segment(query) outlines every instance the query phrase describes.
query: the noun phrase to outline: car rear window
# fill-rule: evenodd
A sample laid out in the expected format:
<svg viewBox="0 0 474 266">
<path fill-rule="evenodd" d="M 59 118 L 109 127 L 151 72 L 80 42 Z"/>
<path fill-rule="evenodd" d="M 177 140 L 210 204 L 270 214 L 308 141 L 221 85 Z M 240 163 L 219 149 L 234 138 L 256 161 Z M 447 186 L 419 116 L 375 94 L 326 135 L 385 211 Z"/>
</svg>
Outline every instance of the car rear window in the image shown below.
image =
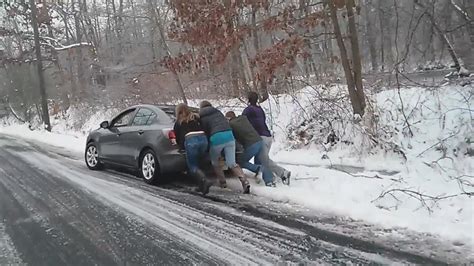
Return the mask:
<svg viewBox="0 0 474 266">
<path fill-rule="evenodd" d="M 176 121 L 175 110 L 175 106 L 158 106 L 165 114 L 169 116 L 173 121 L 174 122 Z M 199 113 L 199 109 L 198 108 L 190 107 L 191 111 L 197 113 L 197 114 Z"/>
<path fill-rule="evenodd" d="M 174 121 L 176 120 L 175 112 L 174 108 L 170 107 L 160 107 L 161 110 L 165 113 Z"/>
<path fill-rule="evenodd" d="M 176 119 L 174 116 L 174 111 L 172 116 L 167 112 L 161 108 L 157 110 L 156 115 L 157 115 L 156 120 L 157 120 L 159 124 L 173 124 Z"/>
</svg>

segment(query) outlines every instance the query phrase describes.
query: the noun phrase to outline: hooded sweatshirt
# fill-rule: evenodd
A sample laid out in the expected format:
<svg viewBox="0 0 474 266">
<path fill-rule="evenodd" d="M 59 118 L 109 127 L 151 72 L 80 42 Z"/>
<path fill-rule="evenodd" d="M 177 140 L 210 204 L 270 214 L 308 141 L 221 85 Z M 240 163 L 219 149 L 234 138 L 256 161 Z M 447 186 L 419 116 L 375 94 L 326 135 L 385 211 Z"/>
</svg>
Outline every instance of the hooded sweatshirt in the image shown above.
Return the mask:
<svg viewBox="0 0 474 266">
<path fill-rule="evenodd" d="M 230 141 L 234 141 L 234 137 L 233 137 L 231 128 L 228 121 L 221 112 L 212 106 L 208 106 L 200 109 L 200 113 L 199 113 L 201 120 L 201 124 L 206 134 L 210 139 L 211 144 L 212 146 L 223 144 Z"/>
<path fill-rule="evenodd" d="M 242 114 L 243 115 L 247 116 L 247 117 L 251 124 L 261 137 L 262 136 L 271 137 L 271 133 L 266 123 L 266 118 L 265 113 L 261 107 L 256 105 L 249 105 L 249 106 L 245 108 Z"/>
</svg>

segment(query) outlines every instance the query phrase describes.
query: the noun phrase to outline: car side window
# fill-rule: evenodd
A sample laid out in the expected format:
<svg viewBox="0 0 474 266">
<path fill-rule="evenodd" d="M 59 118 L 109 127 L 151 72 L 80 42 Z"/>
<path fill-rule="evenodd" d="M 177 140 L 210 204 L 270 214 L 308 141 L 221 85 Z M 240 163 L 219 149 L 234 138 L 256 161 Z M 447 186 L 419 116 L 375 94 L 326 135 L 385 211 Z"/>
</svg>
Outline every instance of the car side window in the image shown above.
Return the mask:
<svg viewBox="0 0 474 266">
<path fill-rule="evenodd" d="M 152 114 L 148 120 L 146 124 L 147 125 L 151 125 L 156 122 L 157 118 L 157 116 L 153 111 Z"/>
<path fill-rule="evenodd" d="M 156 114 L 152 111 L 146 108 L 141 108 L 136 114 L 133 120 L 132 125 L 132 126 L 136 126 L 151 125 L 156 117 Z"/>
<path fill-rule="evenodd" d="M 133 117 L 133 116 L 135 109 L 130 109 L 132 110 L 127 110 L 127 111 L 121 114 L 112 121 L 111 126 L 112 127 L 120 127 L 127 126 Z"/>
</svg>

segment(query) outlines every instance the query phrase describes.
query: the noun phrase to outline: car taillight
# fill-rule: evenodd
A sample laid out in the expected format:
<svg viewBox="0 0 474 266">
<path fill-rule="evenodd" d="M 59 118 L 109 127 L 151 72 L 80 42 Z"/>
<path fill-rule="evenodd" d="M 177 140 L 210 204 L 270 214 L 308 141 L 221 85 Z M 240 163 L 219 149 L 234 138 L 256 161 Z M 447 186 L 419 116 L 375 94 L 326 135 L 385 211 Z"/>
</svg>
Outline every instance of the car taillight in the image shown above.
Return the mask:
<svg viewBox="0 0 474 266">
<path fill-rule="evenodd" d="M 176 145 L 177 143 L 176 139 L 176 135 L 174 131 L 175 130 L 170 130 L 168 133 L 168 138 L 172 144 L 172 145 Z"/>
</svg>

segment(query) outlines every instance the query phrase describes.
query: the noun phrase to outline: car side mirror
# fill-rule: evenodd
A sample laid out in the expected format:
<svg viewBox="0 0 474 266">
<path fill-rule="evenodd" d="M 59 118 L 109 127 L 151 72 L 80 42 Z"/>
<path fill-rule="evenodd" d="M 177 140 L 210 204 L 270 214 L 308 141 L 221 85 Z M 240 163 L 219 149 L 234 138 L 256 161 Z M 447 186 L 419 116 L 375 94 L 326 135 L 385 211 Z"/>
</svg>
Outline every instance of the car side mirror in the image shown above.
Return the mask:
<svg viewBox="0 0 474 266">
<path fill-rule="evenodd" d="M 105 129 L 109 128 L 109 122 L 107 121 L 103 121 L 100 125 L 101 128 Z"/>
</svg>

